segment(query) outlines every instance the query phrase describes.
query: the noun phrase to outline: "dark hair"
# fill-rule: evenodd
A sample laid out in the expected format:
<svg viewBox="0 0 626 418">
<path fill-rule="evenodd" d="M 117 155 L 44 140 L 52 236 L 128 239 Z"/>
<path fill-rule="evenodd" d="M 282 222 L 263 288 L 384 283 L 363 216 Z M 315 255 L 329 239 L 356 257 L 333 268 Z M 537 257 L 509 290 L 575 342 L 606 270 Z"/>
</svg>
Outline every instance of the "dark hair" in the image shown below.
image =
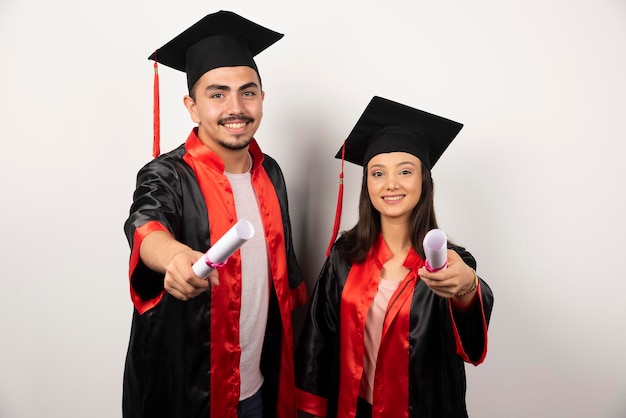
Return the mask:
<svg viewBox="0 0 626 418">
<path fill-rule="evenodd" d="M 374 207 L 370 199 L 367 187 L 367 166 L 365 166 L 363 172 L 362 186 L 359 201 L 359 218 L 356 225 L 351 229 L 342 233 L 342 238 L 346 240 L 346 244 L 337 248 L 342 255 L 352 262 L 363 262 L 366 257 L 381 229 L 380 214 Z M 423 247 L 423 239 L 428 231 L 438 227 L 434 207 L 434 186 L 430 171 L 421 163 L 422 179 L 422 188 L 420 198 L 411 215 L 410 221 L 411 239 L 411 244 L 413 248 L 421 257 L 425 257 Z"/>
</svg>

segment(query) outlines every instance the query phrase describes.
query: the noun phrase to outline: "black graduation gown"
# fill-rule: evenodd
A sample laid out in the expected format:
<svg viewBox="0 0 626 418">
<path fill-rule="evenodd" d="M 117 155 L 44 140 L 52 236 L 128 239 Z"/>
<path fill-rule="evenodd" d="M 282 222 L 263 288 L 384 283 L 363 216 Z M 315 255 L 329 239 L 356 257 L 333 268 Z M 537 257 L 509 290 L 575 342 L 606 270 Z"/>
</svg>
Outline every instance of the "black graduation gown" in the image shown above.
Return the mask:
<svg viewBox="0 0 626 418">
<path fill-rule="evenodd" d="M 169 418 L 210 417 L 211 372 L 211 344 L 210 335 L 211 313 L 209 291 L 185 303 L 163 292 L 163 276 L 149 269 L 136 257 L 131 262 L 131 286 L 134 297 L 146 301 L 156 300 L 153 307 L 144 312 L 134 311 L 124 374 L 123 395 L 123 417 Z M 182 158 L 187 152 L 184 145 L 148 163 L 138 174 L 134 202 L 124 230 L 133 249 L 136 229 L 147 222 L 156 220 L 167 228 L 178 240 L 199 251 L 204 251 L 211 246 L 207 207 L 193 170 Z M 263 393 L 266 416 L 276 416 L 278 391 L 281 375 L 281 364 L 292 363 L 292 358 L 284 358 L 285 350 L 280 347 L 285 341 L 283 331 L 285 314 L 280 306 L 296 307 L 306 296 L 306 289 L 293 249 L 285 183 L 278 164 L 267 155 L 263 155 L 263 166 L 269 177 L 278 197 L 283 225 L 289 287 L 294 294 L 278 296 L 275 288 L 271 288 L 268 320 L 261 361 L 261 367 L 264 378 Z M 294 297 L 300 300 L 279 304 L 279 297 Z"/>
<path fill-rule="evenodd" d="M 386 400 L 397 403 L 397 399 L 407 399 L 407 404 L 401 407 L 403 416 L 419 418 L 454 418 L 467 416 L 465 400 L 466 382 L 463 356 L 466 361 L 476 364 L 482 362 L 486 354 L 487 337 L 486 332 L 493 305 L 493 295 L 488 285 L 481 278 L 479 286 L 480 295 L 468 311 L 458 312 L 450 306 L 450 301 L 436 295 L 422 281 L 416 280 L 407 301 L 410 305 L 407 335 L 393 337 L 405 342 L 408 338 L 408 352 L 402 355 L 408 362 L 408 367 L 400 366 L 397 374 L 385 373 L 380 377 Z M 352 359 L 345 362 L 345 353 L 340 353 L 340 340 L 345 337 L 363 345 L 362 335 L 356 335 L 358 327 L 342 328 L 340 307 L 346 282 L 353 266 L 338 253 L 337 248 L 348 244 L 341 237 L 335 244 L 320 274 L 311 299 L 311 304 L 296 350 L 296 382 L 299 403 L 321 413 L 326 407 L 327 417 L 344 416 L 336 411 L 355 411 L 357 393 L 351 393 L 347 396 L 340 397 L 340 378 L 349 375 L 348 379 L 360 380 L 360 375 L 353 376 L 345 371 L 346 366 L 358 371 L 352 364 L 342 364 L 342 355 L 345 363 L 353 363 Z M 461 247 L 449 246 L 462 257 L 465 263 L 475 269 L 476 263 L 471 254 Z M 404 358 L 385 358 L 384 341 L 379 352 L 379 367 L 382 359 L 388 362 L 402 362 Z M 414 265 L 414 271 L 421 267 L 423 263 Z M 367 280 L 364 276 L 350 280 Z M 381 369 L 390 368 L 389 363 Z M 352 387 L 358 388 L 357 381 Z"/>
</svg>

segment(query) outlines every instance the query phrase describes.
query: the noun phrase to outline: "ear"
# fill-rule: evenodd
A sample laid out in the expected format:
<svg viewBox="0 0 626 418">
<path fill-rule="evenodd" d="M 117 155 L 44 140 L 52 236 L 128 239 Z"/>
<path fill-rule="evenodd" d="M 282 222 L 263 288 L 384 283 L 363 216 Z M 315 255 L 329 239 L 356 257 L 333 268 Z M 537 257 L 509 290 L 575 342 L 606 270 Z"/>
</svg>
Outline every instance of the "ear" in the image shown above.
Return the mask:
<svg viewBox="0 0 626 418">
<path fill-rule="evenodd" d="M 189 95 L 185 95 L 184 100 L 183 98 L 184 104 L 184 105 L 187 109 L 193 122 L 195 123 L 199 123 L 200 121 L 198 116 L 197 109 L 195 102 Z"/>
</svg>

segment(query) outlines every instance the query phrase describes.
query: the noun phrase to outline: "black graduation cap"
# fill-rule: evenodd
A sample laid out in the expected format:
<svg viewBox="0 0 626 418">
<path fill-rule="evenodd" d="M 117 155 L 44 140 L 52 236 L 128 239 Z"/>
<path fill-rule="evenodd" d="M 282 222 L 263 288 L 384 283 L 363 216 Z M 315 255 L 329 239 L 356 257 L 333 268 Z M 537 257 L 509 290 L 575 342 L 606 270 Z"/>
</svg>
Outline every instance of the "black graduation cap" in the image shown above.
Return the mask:
<svg viewBox="0 0 626 418">
<path fill-rule="evenodd" d="M 253 57 L 281 39 L 284 35 L 259 25 L 230 11 L 221 11 L 209 14 L 154 52 L 148 58 L 164 65 L 186 73 L 189 91 L 203 74 L 210 70 L 221 67 L 238 66 L 249 66 L 258 71 Z"/>
<path fill-rule="evenodd" d="M 153 155 L 155 159 L 160 153 L 160 127 L 159 82 L 157 62 L 167 66 L 186 73 L 189 92 L 201 76 L 214 68 L 238 66 L 248 66 L 259 72 L 253 57 L 281 39 L 284 35 L 259 25 L 230 11 L 220 11 L 206 16 L 151 54 L 148 59 L 155 61 L 154 66 L 154 120 Z"/>
<path fill-rule="evenodd" d="M 407 106 L 378 96 L 374 96 L 359 119 L 335 157 L 342 160 L 342 166 L 334 225 L 330 242 L 326 253 L 328 257 L 337 236 L 341 219 L 343 195 L 343 160 L 362 166 L 366 166 L 371 158 L 381 153 L 398 152 L 407 152 L 417 157 L 430 170 L 463 127 L 460 123 Z"/>
<path fill-rule="evenodd" d="M 347 161 L 363 166 L 374 156 L 381 153 L 396 152 L 406 152 L 418 157 L 429 170 L 433 167 L 445 150 L 464 126 L 457 122 L 383 98 L 375 96 L 370 102 L 344 143 L 345 149 L 341 148 L 335 157 L 341 159 L 343 154 L 343 158 Z"/>
</svg>

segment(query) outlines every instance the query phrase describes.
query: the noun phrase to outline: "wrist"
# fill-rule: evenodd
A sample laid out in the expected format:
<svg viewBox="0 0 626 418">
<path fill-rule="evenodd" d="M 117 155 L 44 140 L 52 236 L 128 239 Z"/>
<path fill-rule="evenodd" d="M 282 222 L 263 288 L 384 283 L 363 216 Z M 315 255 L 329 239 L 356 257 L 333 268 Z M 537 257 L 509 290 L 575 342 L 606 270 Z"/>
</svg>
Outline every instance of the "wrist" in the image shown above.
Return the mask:
<svg viewBox="0 0 626 418">
<path fill-rule="evenodd" d="M 473 278 L 472 283 L 469 288 L 465 290 L 461 290 L 461 291 L 453 295 L 453 297 L 458 298 L 466 296 L 471 294 L 477 289 L 478 285 L 478 278 L 475 270 L 471 269 L 473 274 Z"/>
</svg>

